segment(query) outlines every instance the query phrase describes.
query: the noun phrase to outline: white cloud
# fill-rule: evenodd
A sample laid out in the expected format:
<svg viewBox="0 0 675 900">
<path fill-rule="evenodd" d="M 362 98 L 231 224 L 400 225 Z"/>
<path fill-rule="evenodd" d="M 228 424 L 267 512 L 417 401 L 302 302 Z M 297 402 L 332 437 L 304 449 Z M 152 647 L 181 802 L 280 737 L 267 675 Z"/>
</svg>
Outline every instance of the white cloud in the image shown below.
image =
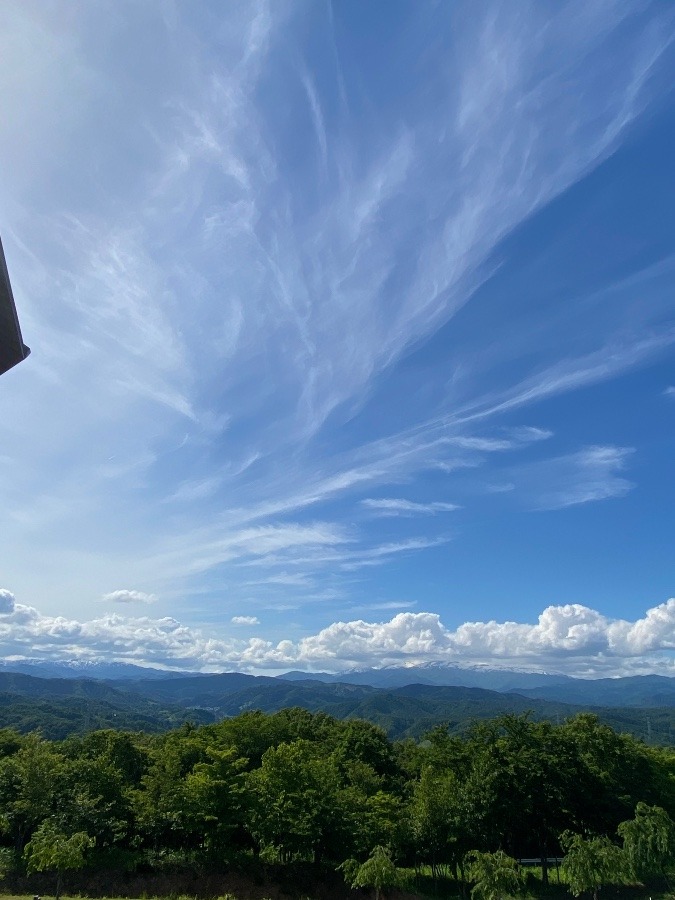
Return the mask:
<svg viewBox="0 0 675 900">
<path fill-rule="evenodd" d="M 118 603 L 143 603 L 148 604 L 156 602 L 158 599 L 156 595 L 134 590 L 118 590 L 104 594 L 101 601 L 108 601 Z"/>
<path fill-rule="evenodd" d="M 252 626 L 259 625 L 260 623 L 259 619 L 255 616 L 234 616 L 231 620 L 231 624 L 239 626 Z"/>
<path fill-rule="evenodd" d="M 209 570 L 223 563 L 237 562 L 244 565 L 264 565 L 269 559 L 276 563 L 293 562 L 309 553 L 326 553 L 337 552 L 336 548 L 348 545 L 353 541 L 353 536 L 344 528 L 325 522 L 316 522 L 304 524 L 290 522 L 286 523 L 263 525 L 231 530 L 224 524 L 220 527 L 202 528 L 188 535 L 178 535 L 165 543 L 161 553 L 151 559 L 152 567 L 163 573 L 163 577 L 176 578 Z"/>
<path fill-rule="evenodd" d="M 441 512 L 451 512 L 461 508 L 456 504 L 437 501 L 426 503 L 422 503 L 393 498 L 375 499 L 366 498 L 360 501 L 362 506 L 374 511 L 380 515 L 387 516 L 426 514 L 432 515 Z"/>
<path fill-rule="evenodd" d="M 0 616 L 0 650 L 3 656 L 47 655 L 56 659 L 100 659 L 139 662 L 199 670 L 246 669 L 278 669 L 286 667 L 325 668 L 335 672 L 356 666 L 411 665 L 429 662 L 546 668 L 579 676 L 606 676 L 654 671 L 675 674 L 675 598 L 650 609 L 635 621 L 614 618 L 577 603 L 546 607 L 535 623 L 508 621 L 466 622 L 453 629 L 445 626 L 438 614 L 427 612 L 401 612 L 383 623 L 360 620 L 334 622 L 312 635 L 293 640 L 236 639 L 219 637 L 210 625 L 209 636 L 170 617 L 158 618 L 107 615 L 87 621 L 41 615 L 36 609 L 16 602 Z M 234 616 L 231 625 L 259 625 L 256 616 Z M 374 606 L 382 609 L 394 604 L 383 603 Z"/>
<path fill-rule="evenodd" d="M 649 102 L 653 71 L 670 36 L 665 28 L 646 29 L 625 41 L 627 6 L 577 4 L 557 11 L 487 4 L 462 24 L 419 97 L 435 96 L 434 104 L 413 103 L 404 119 L 382 107 L 375 123 L 350 117 L 346 83 L 340 79 L 340 111 L 324 98 L 325 82 L 303 63 L 303 48 L 280 4 L 223 5 L 217 50 L 187 4 L 182 12 L 145 11 L 120 31 L 115 3 L 60 16 L 60 3 L 45 6 L 9 1 L 0 11 L 10 53 L 0 60 L 0 83 L 8 100 L 0 127 L 0 164 L 14 175 L 3 188 L 3 206 L 13 225 L 6 244 L 27 339 L 38 349 L 0 401 L 0 436 L 8 474 L 0 482 L 0 508 L 10 584 L 28 584 L 35 545 L 53 562 L 36 595 L 60 610 L 57 585 L 69 581 L 82 606 L 110 584 L 115 571 L 129 572 L 130 583 L 147 584 L 161 572 L 162 597 L 229 565 L 260 567 L 260 584 L 310 588 L 317 566 L 351 571 L 436 545 L 446 539 L 360 532 L 319 510 L 316 523 L 283 521 L 314 504 L 387 492 L 392 499 L 366 499 L 363 506 L 383 517 L 449 513 L 454 504 L 398 499 L 417 473 L 454 475 L 551 435 L 537 427 L 472 433 L 472 424 L 617 375 L 652 358 L 671 345 L 674 334 L 649 323 L 654 291 L 635 290 L 617 303 L 611 326 L 591 330 L 593 345 L 568 348 L 564 333 L 541 360 L 538 331 L 527 328 L 524 342 L 478 337 L 476 347 L 458 352 L 456 379 L 434 378 L 444 395 L 419 406 L 406 395 L 398 418 L 373 417 L 370 442 L 331 442 L 330 416 L 350 417 L 361 410 L 404 356 L 453 318 L 495 267 L 485 265 L 505 237 L 609 155 Z M 591 448 L 541 465 L 532 506 L 563 507 L 626 493 L 625 458 Z M 304 109 L 313 127 L 307 156 L 299 159 L 296 124 L 266 108 L 259 78 L 282 85 L 284 108 Z M 564 308 L 615 306 L 611 298 L 565 298 Z M 488 364 L 513 345 L 518 375 Z M 278 78 L 278 59 L 297 58 L 299 76 Z M 93 26 L 112 52 L 98 58 L 87 33 Z M 142 602 L 141 592 L 119 591 L 113 602 Z M 136 91 L 128 73 L 143 72 L 144 91 Z M 615 321 L 635 325 L 617 338 Z M 297 190 L 298 171 L 312 190 Z M 149 32 L 156 52 L 143 53 Z M 102 119 L 100 109 L 125 111 Z"/>
<path fill-rule="evenodd" d="M 447 534 L 436 537 L 422 537 L 406 539 L 401 541 L 381 544 L 364 550 L 358 550 L 341 554 L 341 568 L 346 571 L 352 571 L 365 567 L 381 565 L 389 559 L 401 554 L 428 549 L 448 543 L 452 539 Z"/>
<path fill-rule="evenodd" d="M 258 580 L 247 582 L 248 585 L 273 585 L 297 587 L 312 587 L 314 583 L 307 575 L 300 573 L 295 573 L 281 572 Z"/>
<path fill-rule="evenodd" d="M 356 604 L 350 607 L 350 612 L 353 613 L 357 611 L 380 612 L 409 609 L 417 605 L 415 601 L 387 601 L 383 602 L 377 602 L 360 604 Z"/>
<path fill-rule="evenodd" d="M 675 327 L 666 327 L 655 333 L 613 336 L 605 345 L 588 353 L 559 360 L 502 391 L 491 393 L 470 402 L 448 417 L 448 423 L 458 426 L 489 418 L 568 392 L 608 380 L 627 370 L 643 365 L 650 359 L 664 352 L 675 343 Z M 643 273 L 644 289 L 658 276 L 664 273 L 658 270 Z M 608 289 L 607 294 L 612 296 L 615 291 Z"/>
<path fill-rule="evenodd" d="M 0 589 L 0 615 L 5 615 L 10 614 L 14 611 L 15 605 L 15 598 L 13 593 L 6 589 Z"/>
<path fill-rule="evenodd" d="M 554 510 L 597 501 L 625 496 L 635 485 L 622 475 L 633 452 L 632 448 L 608 446 L 591 446 L 571 454 L 538 462 L 520 470 L 520 484 L 522 497 L 529 498 L 533 507 L 542 510 Z"/>
</svg>

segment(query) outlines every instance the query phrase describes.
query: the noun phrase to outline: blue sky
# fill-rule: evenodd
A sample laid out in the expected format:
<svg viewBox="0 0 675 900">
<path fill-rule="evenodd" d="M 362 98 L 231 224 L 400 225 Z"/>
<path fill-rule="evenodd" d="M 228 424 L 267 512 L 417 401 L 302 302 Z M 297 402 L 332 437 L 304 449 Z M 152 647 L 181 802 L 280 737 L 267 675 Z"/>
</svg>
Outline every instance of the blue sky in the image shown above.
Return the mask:
<svg viewBox="0 0 675 900">
<path fill-rule="evenodd" d="M 675 96 L 675 9 L 664 3 L 285 2 L 264 3 L 7 0 L 1 7 L 0 227 L 26 341 L 34 353 L 0 381 L 0 648 L 5 656 L 114 659 L 191 669 L 271 671 L 446 661 L 524 666 L 587 675 L 674 671 L 675 607 L 673 578 L 675 409 Z"/>
</svg>

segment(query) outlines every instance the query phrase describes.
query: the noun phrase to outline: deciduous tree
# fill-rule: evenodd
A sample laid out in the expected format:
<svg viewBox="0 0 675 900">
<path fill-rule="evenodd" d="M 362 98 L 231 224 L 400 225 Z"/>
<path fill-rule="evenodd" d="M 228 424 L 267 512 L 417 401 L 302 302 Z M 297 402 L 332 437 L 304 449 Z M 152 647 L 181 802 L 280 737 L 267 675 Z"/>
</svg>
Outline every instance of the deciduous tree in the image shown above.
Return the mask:
<svg viewBox="0 0 675 900">
<path fill-rule="evenodd" d="M 473 883 L 471 894 L 472 900 L 502 900 L 518 892 L 523 885 L 524 879 L 517 862 L 501 850 L 492 853 L 475 851 L 468 852 L 466 871 L 468 880 Z"/>
<path fill-rule="evenodd" d="M 598 892 L 601 887 L 608 884 L 620 884 L 626 881 L 626 859 L 621 849 L 604 836 L 586 838 L 581 835 L 565 832 L 561 837 L 561 844 L 566 854 L 562 863 L 561 870 L 573 895 L 578 896 L 586 891 L 592 892 L 593 900 L 597 900 Z"/>
<path fill-rule="evenodd" d="M 375 900 L 380 900 L 383 891 L 396 886 L 400 883 L 400 874 L 392 859 L 390 850 L 382 846 L 376 846 L 368 859 L 360 865 L 351 859 L 344 867 L 345 876 L 353 888 L 363 887 L 368 888 L 373 888 L 375 895 Z"/>
<path fill-rule="evenodd" d="M 637 805 L 634 819 L 622 822 L 618 827 L 618 833 L 623 840 L 624 853 L 632 874 L 639 879 L 656 874 L 665 875 L 666 864 L 675 856 L 675 825 L 664 809 L 657 806 L 650 806 L 640 801 Z"/>
<path fill-rule="evenodd" d="M 62 876 L 64 871 L 83 867 L 85 863 L 85 851 L 94 845 L 95 840 L 84 832 L 77 832 L 69 836 L 60 831 L 51 820 L 46 820 L 35 832 L 25 848 L 24 854 L 29 872 L 38 871 L 56 871 L 56 881 L 55 900 L 59 900 L 61 888 Z"/>
</svg>

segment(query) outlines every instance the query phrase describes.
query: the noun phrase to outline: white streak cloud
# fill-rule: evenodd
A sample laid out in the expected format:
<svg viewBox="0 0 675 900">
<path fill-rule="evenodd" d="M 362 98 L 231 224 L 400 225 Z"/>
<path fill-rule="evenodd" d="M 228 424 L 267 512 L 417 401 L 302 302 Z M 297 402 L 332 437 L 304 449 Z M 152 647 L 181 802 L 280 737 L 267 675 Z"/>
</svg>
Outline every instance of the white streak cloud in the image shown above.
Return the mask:
<svg viewBox="0 0 675 900">
<path fill-rule="evenodd" d="M 403 499 L 391 498 L 373 499 L 367 498 L 360 501 L 362 506 L 382 516 L 415 515 L 433 515 L 440 512 L 451 512 L 461 508 L 456 504 L 438 501 L 427 503 L 415 502 Z"/>
<path fill-rule="evenodd" d="M 529 498 L 534 509 L 553 510 L 624 496 L 635 486 L 622 475 L 634 450 L 630 448 L 607 446 L 591 446 L 571 454 L 538 462 L 522 469 L 515 477 L 520 483 L 522 497 Z"/>
</svg>

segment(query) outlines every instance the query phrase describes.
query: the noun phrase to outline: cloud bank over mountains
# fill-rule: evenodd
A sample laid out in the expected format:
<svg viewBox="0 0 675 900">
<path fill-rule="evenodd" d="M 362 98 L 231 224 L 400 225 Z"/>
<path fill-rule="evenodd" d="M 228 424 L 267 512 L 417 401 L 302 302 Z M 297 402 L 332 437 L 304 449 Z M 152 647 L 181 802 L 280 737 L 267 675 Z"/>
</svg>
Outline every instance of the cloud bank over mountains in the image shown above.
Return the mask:
<svg viewBox="0 0 675 900">
<path fill-rule="evenodd" d="M 205 636 L 200 629 L 187 627 L 173 618 L 125 617 L 111 613 L 85 622 L 43 615 L 35 608 L 17 602 L 9 589 L 0 590 L 0 647 L 3 657 L 119 661 L 197 671 L 308 669 L 337 672 L 354 667 L 379 667 L 389 665 L 417 665 L 431 662 L 541 668 L 581 677 L 625 675 L 653 672 L 675 675 L 675 597 L 649 610 L 636 622 L 610 618 L 579 604 L 547 607 L 534 625 L 510 621 L 466 622 L 454 630 L 444 627 L 439 614 L 427 612 L 400 612 L 387 622 L 368 622 L 361 620 L 335 623 L 297 641 L 229 637 L 224 639 Z M 237 628 L 261 624 L 254 616 L 235 616 L 231 623 Z"/>
</svg>

